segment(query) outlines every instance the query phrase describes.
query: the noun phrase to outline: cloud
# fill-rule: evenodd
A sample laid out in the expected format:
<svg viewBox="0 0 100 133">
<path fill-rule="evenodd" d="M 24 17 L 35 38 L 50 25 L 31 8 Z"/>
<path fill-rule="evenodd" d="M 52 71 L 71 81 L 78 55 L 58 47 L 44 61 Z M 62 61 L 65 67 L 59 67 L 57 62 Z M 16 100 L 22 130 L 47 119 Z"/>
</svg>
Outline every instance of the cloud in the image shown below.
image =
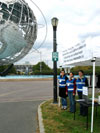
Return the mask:
<svg viewBox="0 0 100 133">
<path fill-rule="evenodd" d="M 79 39 L 80 38 L 83 40 L 85 40 L 90 37 L 92 38 L 100 36 L 100 31 L 98 32 L 92 32 L 81 35 L 79 35 Z"/>
<path fill-rule="evenodd" d="M 34 47 L 37 48 L 40 46 L 43 41 L 44 37 L 45 39 L 45 34 L 47 34 L 47 37 L 42 47 L 38 50 L 43 52 L 42 56 L 44 60 L 48 60 L 50 66 L 53 66 L 52 65 L 52 52 L 53 38 L 53 34 L 51 22 L 51 18 L 56 17 L 60 20 L 59 21 L 57 29 L 57 38 L 58 50 L 60 54 L 60 60 L 58 63 L 62 61 L 61 54 L 63 50 L 63 49 L 67 49 L 67 48 L 72 46 L 81 41 L 88 38 L 89 37 L 93 38 L 98 36 L 99 38 L 100 34 L 100 3 L 99 5 L 100 1 L 98 0 L 49 0 L 32 0 L 36 3 L 35 4 L 40 8 L 41 12 L 35 5 L 29 2 L 29 0 L 26 0 L 30 5 L 33 10 L 35 15 L 36 15 L 37 21 L 38 24 L 42 24 L 43 26 L 43 28 L 39 28 L 41 27 L 41 25 L 37 25 L 39 26 L 38 33 L 38 37 L 35 43 Z M 30 60 L 33 64 L 39 61 L 39 54 L 33 53 L 27 55 L 27 58 L 25 58 L 21 61 L 25 60 Z M 42 10 L 42 14 L 43 13 L 46 19 L 48 27 L 48 32 L 46 33 L 45 21 L 41 13 Z M 51 61 L 51 65 L 50 64 Z"/>
</svg>

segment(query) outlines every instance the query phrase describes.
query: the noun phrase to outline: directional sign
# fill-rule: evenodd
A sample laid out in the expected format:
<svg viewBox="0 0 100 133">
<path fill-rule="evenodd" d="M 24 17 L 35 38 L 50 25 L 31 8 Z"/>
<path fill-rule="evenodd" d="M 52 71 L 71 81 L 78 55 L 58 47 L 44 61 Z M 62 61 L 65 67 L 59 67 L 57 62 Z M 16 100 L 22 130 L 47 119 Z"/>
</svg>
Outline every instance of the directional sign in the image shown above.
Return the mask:
<svg viewBox="0 0 100 133">
<path fill-rule="evenodd" d="M 52 52 L 52 61 L 58 61 L 58 52 Z"/>
</svg>

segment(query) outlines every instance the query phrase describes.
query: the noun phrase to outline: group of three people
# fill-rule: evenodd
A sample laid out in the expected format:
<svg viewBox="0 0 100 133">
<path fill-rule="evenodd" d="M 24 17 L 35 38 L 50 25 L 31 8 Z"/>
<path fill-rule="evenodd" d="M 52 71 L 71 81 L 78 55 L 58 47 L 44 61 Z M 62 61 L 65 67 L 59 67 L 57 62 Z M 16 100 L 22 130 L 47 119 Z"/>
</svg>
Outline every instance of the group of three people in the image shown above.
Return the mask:
<svg viewBox="0 0 100 133">
<path fill-rule="evenodd" d="M 71 72 L 70 71 L 69 78 L 66 76 L 64 70 L 62 70 L 58 79 L 59 79 L 59 95 L 61 98 L 62 105 L 62 109 L 67 109 L 67 101 L 66 97 L 68 96 L 69 97 L 70 105 L 70 109 L 69 111 L 73 113 L 76 111 L 75 97 L 76 91 L 77 90 L 78 95 L 79 99 L 82 99 L 82 95 L 83 89 L 84 86 L 88 87 L 88 81 L 86 77 L 84 76 L 84 72 L 81 70 L 79 70 L 79 76 L 76 80 L 76 78 L 74 78 L 74 74 Z M 86 116 L 87 114 L 87 107 L 84 106 L 80 104 L 80 115 Z"/>
</svg>

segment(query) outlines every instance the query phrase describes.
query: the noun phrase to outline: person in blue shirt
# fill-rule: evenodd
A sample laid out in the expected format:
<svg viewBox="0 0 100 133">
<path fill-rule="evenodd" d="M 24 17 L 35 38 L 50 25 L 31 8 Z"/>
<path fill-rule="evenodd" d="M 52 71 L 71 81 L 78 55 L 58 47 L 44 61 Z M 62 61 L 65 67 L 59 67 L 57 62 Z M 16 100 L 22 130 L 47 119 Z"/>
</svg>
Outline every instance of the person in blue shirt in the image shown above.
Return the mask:
<svg viewBox="0 0 100 133">
<path fill-rule="evenodd" d="M 88 87 L 88 81 L 86 77 L 85 78 L 83 70 L 80 70 L 79 73 L 79 77 L 76 81 L 77 90 L 79 99 L 82 99 L 83 88 L 84 86 Z M 80 115 L 85 116 L 87 115 L 87 107 L 80 104 Z"/>
<path fill-rule="evenodd" d="M 64 70 L 62 70 L 59 77 L 58 76 L 59 86 L 59 96 L 61 97 L 62 109 L 67 109 L 67 101 L 66 96 L 67 98 L 66 91 L 66 80 L 68 79 L 65 74 Z"/>
<path fill-rule="evenodd" d="M 73 113 L 75 112 L 75 101 L 76 87 L 76 79 L 74 78 L 74 74 L 71 72 L 70 71 L 69 77 L 66 82 L 67 87 L 66 90 L 66 95 L 67 93 L 69 98 L 70 104 L 70 112 Z"/>
</svg>

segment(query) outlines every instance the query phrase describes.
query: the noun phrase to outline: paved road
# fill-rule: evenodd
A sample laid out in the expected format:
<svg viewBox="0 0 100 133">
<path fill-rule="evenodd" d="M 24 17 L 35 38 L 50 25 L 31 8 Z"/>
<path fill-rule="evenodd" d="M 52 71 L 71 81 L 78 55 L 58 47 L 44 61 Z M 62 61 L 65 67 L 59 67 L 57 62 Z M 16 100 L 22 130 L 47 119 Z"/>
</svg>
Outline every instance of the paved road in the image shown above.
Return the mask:
<svg viewBox="0 0 100 133">
<path fill-rule="evenodd" d="M 37 124 L 37 120 L 36 122 L 37 116 L 37 108 L 40 103 L 44 100 L 51 98 L 52 98 L 52 81 L 24 81 L 18 82 L 12 81 L 14 82 L 0 82 L 0 133 L 34 133 L 36 132 Z"/>
</svg>

